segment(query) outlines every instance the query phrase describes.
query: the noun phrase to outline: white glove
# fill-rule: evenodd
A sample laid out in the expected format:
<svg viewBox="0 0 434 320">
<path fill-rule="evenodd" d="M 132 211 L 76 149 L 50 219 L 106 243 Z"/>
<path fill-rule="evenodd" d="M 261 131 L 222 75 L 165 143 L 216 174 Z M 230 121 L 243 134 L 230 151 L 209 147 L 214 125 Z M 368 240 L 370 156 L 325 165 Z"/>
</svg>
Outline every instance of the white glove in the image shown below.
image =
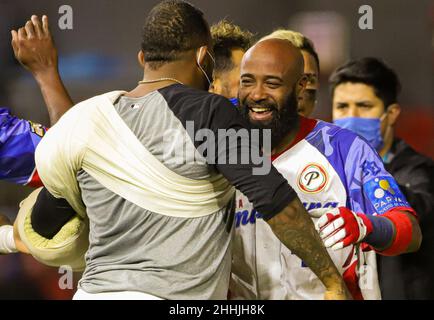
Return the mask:
<svg viewBox="0 0 434 320">
<path fill-rule="evenodd" d="M 4 226 L 0 226 L 0 254 L 7 254 L 14 253 L 18 252 L 17 247 L 16 249 L 13 231 L 13 226 L 9 225 L 2 225 Z"/>
<path fill-rule="evenodd" d="M 338 250 L 350 245 L 362 242 L 365 237 L 371 233 L 373 229 L 371 221 L 367 218 L 365 214 L 357 213 L 357 214 L 344 207 L 331 209 L 320 218 L 317 222 L 317 228 L 323 241 L 325 246 L 334 250 Z"/>
</svg>

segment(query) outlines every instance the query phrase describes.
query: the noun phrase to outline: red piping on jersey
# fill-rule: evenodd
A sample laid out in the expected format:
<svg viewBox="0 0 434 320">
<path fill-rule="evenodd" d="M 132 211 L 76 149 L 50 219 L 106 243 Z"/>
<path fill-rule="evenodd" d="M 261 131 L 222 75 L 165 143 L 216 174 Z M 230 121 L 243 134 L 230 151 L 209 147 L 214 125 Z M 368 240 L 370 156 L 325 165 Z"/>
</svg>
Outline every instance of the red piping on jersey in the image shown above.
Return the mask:
<svg viewBox="0 0 434 320">
<path fill-rule="evenodd" d="M 352 265 L 343 273 L 343 277 L 344 281 L 354 300 L 364 300 L 363 295 L 359 286 L 359 279 L 357 275 L 356 269 L 357 267 L 358 261 L 354 261 Z"/>
<path fill-rule="evenodd" d="M 300 116 L 300 127 L 294 139 L 291 144 L 286 147 L 283 151 L 277 154 L 272 155 L 272 161 L 276 160 L 278 157 L 290 149 L 302 140 L 307 137 L 308 134 L 314 129 L 317 124 L 318 121 L 314 119 L 310 119 Z"/>
<path fill-rule="evenodd" d="M 356 246 L 352 246 L 352 248 L 351 252 L 348 256 L 345 262 L 342 267 L 344 269 L 345 269 L 349 266 L 350 266 L 351 263 L 354 255 L 355 247 Z"/>
<path fill-rule="evenodd" d="M 38 188 L 43 186 L 43 184 L 41 180 L 37 171 L 38 170 L 35 170 L 30 180 L 26 185 L 34 188 Z"/>
<path fill-rule="evenodd" d="M 32 174 L 31 178 L 30 178 L 28 183 L 25 184 L 25 186 L 33 187 L 34 188 L 38 188 L 43 187 L 43 184 L 40 178 L 36 168 Z M 45 131 L 44 134 L 51 128 L 48 128 L 44 127 Z"/>
</svg>

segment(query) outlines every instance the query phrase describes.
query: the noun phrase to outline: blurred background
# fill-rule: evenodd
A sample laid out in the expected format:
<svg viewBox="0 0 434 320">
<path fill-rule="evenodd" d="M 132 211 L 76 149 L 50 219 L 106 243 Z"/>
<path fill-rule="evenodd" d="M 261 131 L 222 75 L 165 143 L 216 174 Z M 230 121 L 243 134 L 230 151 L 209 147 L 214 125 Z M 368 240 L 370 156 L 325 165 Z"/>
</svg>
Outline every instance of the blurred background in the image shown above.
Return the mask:
<svg viewBox="0 0 434 320">
<path fill-rule="evenodd" d="M 303 33 L 314 41 L 321 60 L 321 86 L 319 103 L 313 116 L 325 120 L 331 120 L 331 107 L 327 84 L 328 77 L 335 68 L 349 59 L 371 56 L 382 58 L 398 73 L 403 87 L 400 99 L 403 111 L 397 127 L 398 135 L 404 138 L 417 150 L 434 158 L 434 0 L 428 0 L 362 0 L 345 1 L 341 0 L 235 0 L 190 0 L 203 10 L 210 23 L 215 23 L 224 17 L 255 33 L 259 37 L 267 34 L 279 27 L 288 27 Z M 71 0 L 67 1 L 47 0 L 30 1 L 24 0 L 0 0 L 0 106 L 9 107 L 17 116 L 47 125 L 49 121 L 38 87 L 29 74 L 15 62 L 10 44 L 10 30 L 22 27 L 32 14 L 49 16 L 52 32 L 59 50 L 61 75 L 74 101 L 78 102 L 94 95 L 113 90 L 133 88 L 143 75 L 135 58 L 140 46 L 141 28 L 145 15 L 158 0 Z M 0 256 L 0 299 L 69 299 L 74 292 L 79 275 L 74 274 L 74 288 L 62 290 L 58 284 L 62 276 L 57 269 L 46 268 L 27 256 Z M 24 199 L 31 189 L 0 182 L 0 211 L 14 220 L 19 202 Z M 359 7 L 366 4 L 372 6 L 374 21 L 373 30 L 360 30 L 359 25 Z M 66 4 L 73 8 L 73 30 L 60 30 L 58 22 L 61 17 L 59 8 Z"/>
</svg>

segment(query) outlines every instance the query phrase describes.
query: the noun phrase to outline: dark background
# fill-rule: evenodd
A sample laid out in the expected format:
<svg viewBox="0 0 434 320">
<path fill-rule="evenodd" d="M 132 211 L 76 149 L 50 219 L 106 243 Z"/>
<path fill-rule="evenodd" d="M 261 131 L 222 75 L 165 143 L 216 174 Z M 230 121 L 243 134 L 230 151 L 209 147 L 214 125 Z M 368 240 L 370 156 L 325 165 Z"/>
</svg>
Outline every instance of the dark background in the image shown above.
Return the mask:
<svg viewBox="0 0 434 320">
<path fill-rule="evenodd" d="M 226 18 L 256 33 L 258 37 L 265 35 L 279 27 L 290 27 L 305 34 L 313 39 L 318 49 L 322 65 L 320 100 L 314 116 L 326 120 L 331 120 L 331 108 L 327 85 L 327 80 L 332 70 L 350 58 L 373 56 L 383 58 L 398 74 L 403 86 L 400 102 L 404 111 L 397 127 L 398 133 L 421 152 L 434 157 L 434 0 L 381 0 L 377 1 L 313 0 L 223 0 L 219 1 L 193 0 L 192 2 L 203 10 L 210 23 Z M 159 1 L 141 0 L 91 0 L 56 1 L 50 0 L 27 1 L 21 0 L 0 0 L 0 105 L 10 107 L 14 114 L 24 118 L 48 125 L 48 116 L 37 86 L 29 74 L 15 63 L 10 45 L 10 29 L 23 26 L 32 14 L 48 15 L 61 60 L 61 72 L 67 87 L 76 102 L 107 91 L 133 88 L 143 75 L 135 59 L 140 46 L 141 26 L 147 11 Z M 17 256 L 0 257 L 0 298 L 69 298 L 74 290 L 59 290 L 57 283 L 60 277 L 57 270 L 43 267 L 29 257 Z M 14 218 L 20 201 L 29 193 L 30 189 L 0 182 L 0 211 Z M 360 30 L 358 8 L 366 3 L 373 8 L 374 30 Z M 73 8 L 73 30 L 59 30 L 59 7 L 66 4 Z"/>
</svg>

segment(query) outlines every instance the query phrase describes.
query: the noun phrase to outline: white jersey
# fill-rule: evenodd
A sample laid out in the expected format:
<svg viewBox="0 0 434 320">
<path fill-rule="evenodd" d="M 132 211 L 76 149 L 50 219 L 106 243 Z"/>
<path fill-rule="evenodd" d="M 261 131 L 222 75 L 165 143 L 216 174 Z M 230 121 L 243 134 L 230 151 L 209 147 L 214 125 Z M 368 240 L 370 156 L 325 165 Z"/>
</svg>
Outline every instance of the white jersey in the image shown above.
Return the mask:
<svg viewBox="0 0 434 320">
<path fill-rule="evenodd" d="M 325 122 L 301 118 L 301 128 L 294 142 L 287 150 L 273 158 L 273 164 L 295 190 L 314 221 L 329 208 L 346 207 L 356 212 L 362 212 L 366 214 L 383 214 L 396 207 L 409 207 L 393 178 L 385 170 L 381 160 L 376 152 L 362 139 L 351 132 Z M 313 272 L 295 255 L 280 242 L 266 222 L 261 219 L 261 214 L 254 209 L 245 196 L 238 192 L 237 196 L 236 225 L 230 294 L 230 299 L 312 299 L 317 300 L 322 299 L 326 289 Z M 329 254 L 342 275 L 355 299 L 380 299 L 375 253 L 365 245 L 352 245 L 338 251 L 329 250 Z"/>
</svg>

